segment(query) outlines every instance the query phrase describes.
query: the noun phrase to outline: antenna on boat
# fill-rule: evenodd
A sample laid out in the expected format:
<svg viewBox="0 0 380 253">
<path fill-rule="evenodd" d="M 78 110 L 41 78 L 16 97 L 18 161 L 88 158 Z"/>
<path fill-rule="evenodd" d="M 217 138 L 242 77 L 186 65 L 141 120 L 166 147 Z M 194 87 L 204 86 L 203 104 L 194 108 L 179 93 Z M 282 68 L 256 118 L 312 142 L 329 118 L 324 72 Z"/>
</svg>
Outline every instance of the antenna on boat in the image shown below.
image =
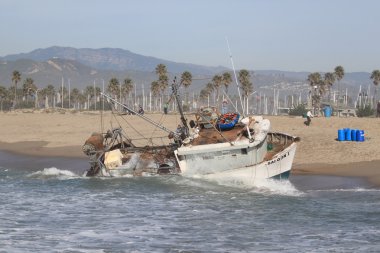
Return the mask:
<svg viewBox="0 0 380 253">
<path fill-rule="evenodd" d="M 235 69 L 233 60 L 232 55 L 229 44 L 228 38 L 226 36 L 227 47 L 228 45 L 229 54 L 232 66 L 235 79 L 236 84 L 238 91 L 239 98 L 240 100 L 241 106 L 243 113 L 242 112 L 243 117 L 245 116 L 244 113 L 244 109 L 241 95 L 238 81 Z"/>
</svg>

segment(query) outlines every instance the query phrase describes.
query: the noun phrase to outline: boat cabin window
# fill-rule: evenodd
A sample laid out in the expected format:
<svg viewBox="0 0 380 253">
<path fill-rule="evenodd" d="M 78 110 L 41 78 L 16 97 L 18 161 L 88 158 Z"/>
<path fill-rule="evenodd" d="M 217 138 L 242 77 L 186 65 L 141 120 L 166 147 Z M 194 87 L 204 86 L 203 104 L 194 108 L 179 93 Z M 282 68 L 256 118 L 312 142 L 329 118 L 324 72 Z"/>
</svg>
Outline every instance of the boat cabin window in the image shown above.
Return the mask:
<svg viewBox="0 0 380 253">
<path fill-rule="evenodd" d="M 246 148 L 242 149 L 241 150 L 241 154 L 248 154 L 248 149 Z"/>
</svg>

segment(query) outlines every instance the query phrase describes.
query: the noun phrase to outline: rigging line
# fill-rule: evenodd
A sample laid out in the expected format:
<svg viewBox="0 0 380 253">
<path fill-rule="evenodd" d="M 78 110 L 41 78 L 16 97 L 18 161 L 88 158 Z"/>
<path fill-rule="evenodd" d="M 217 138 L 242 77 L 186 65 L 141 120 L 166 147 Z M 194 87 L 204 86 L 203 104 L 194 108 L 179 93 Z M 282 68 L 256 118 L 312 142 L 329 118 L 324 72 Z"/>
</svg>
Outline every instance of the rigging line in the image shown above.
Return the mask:
<svg viewBox="0 0 380 253">
<path fill-rule="evenodd" d="M 101 93 L 101 95 L 112 101 L 115 104 L 117 104 L 127 109 L 131 112 L 135 114 L 137 116 L 143 119 L 151 124 L 155 125 L 159 128 L 166 132 L 175 134 L 174 132 L 161 125 L 158 124 L 149 118 L 141 114 L 130 108 L 124 104 L 121 103 L 111 97 L 110 96 L 103 93 Z"/>
<path fill-rule="evenodd" d="M 220 131 L 216 128 L 214 124 L 213 124 L 206 118 L 201 115 L 200 115 L 203 120 L 204 120 L 213 127 L 213 129 L 217 131 L 220 136 L 226 141 L 230 143 L 231 146 L 233 146 L 233 143 L 224 136 L 221 132 L 222 131 Z"/>
<path fill-rule="evenodd" d="M 112 114 L 115 119 L 116 123 L 117 121 L 118 127 L 122 128 L 121 127 L 121 124 L 120 123 L 117 119 L 115 114 Z"/>
<path fill-rule="evenodd" d="M 151 140 L 153 138 L 153 134 L 154 134 L 158 127 L 156 126 L 153 130 L 151 135 L 150 138 Z M 162 125 L 160 124 L 162 124 L 162 119 L 163 121 L 164 114 L 161 114 L 161 117 L 159 121 L 158 120 L 158 124 Z"/>
<path fill-rule="evenodd" d="M 111 105 L 112 115 L 117 123 L 124 133 L 124 134 L 127 138 L 127 139 L 131 140 L 132 138 L 128 136 L 128 135 L 123 128 L 122 128 L 120 123 L 116 117 L 116 115 L 115 111 L 113 107 L 113 106 L 112 102 Z M 133 129 L 144 138 L 144 136 L 142 135 L 135 129 L 131 126 L 129 126 Z M 124 119 L 126 121 L 123 117 L 121 118 Z M 128 121 L 127 124 L 129 124 Z"/>
<path fill-rule="evenodd" d="M 103 110 L 104 109 L 100 110 L 101 124 L 101 133 L 105 132 L 104 131 L 104 124 L 103 120 L 104 122 L 103 115 Z"/>
<path fill-rule="evenodd" d="M 237 109 L 232 101 L 225 91 L 223 90 L 224 95 L 225 95 L 233 107 L 236 111 L 237 113 L 238 111 L 238 109 Z"/>
<path fill-rule="evenodd" d="M 142 134 L 134 127 L 133 126 L 132 124 L 127 121 L 124 117 L 120 117 L 127 123 L 127 125 L 135 131 L 138 135 L 142 137 L 142 139 L 147 140 L 148 144 L 149 143 L 149 139 L 147 138 Z M 123 128 L 123 132 L 125 132 L 124 130 Z"/>
<path fill-rule="evenodd" d="M 154 145 L 153 139 L 161 139 L 162 144 L 163 143 L 162 138 L 166 137 L 168 136 L 164 136 L 154 137 L 148 138 L 146 137 L 142 134 L 129 122 L 125 118 L 121 116 L 121 117 L 129 127 L 135 131 L 138 135 L 142 137 L 143 138 L 133 138 L 133 140 L 146 140 L 148 144 Z M 123 131 L 127 137 L 126 133 L 123 128 Z M 132 138 L 130 136 L 128 139 L 132 140 Z"/>
<path fill-rule="evenodd" d="M 232 66 L 236 84 L 238 91 L 240 101 L 242 110 L 243 110 L 243 114 L 240 115 L 243 115 L 245 117 L 244 113 L 244 109 L 241 95 L 239 86 L 237 77 L 235 69 L 233 60 L 232 55 L 229 44 L 228 39 L 226 36 L 227 47 L 228 45 L 229 54 Z"/>
</svg>

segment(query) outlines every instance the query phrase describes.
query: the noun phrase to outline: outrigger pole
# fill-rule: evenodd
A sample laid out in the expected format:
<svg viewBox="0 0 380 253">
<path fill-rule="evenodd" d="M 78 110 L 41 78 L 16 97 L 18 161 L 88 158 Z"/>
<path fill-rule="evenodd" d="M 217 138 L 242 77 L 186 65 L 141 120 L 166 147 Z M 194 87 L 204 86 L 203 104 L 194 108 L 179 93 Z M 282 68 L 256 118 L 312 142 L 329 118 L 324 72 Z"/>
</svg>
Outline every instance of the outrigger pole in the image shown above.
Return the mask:
<svg viewBox="0 0 380 253">
<path fill-rule="evenodd" d="M 228 45 L 229 54 L 232 66 L 235 79 L 235 80 L 237 87 L 240 101 L 242 110 L 243 113 L 242 114 L 244 118 L 244 108 L 241 95 L 237 77 L 235 69 L 234 64 L 232 57 L 232 55 L 229 44 L 228 39 L 226 36 L 227 47 Z"/>
<path fill-rule="evenodd" d="M 177 136 L 178 135 L 174 132 L 161 125 L 147 117 L 135 111 L 124 104 L 121 103 L 114 99 L 108 95 L 107 95 L 102 92 L 101 91 L 101 95 L 108 99 L 114 103 L 119 105 L 131 112 L 138 116 L 139 117 L 147 121 L 153 125 L 170 134 L 172 134 L 175 136 Z"/>
</svg>

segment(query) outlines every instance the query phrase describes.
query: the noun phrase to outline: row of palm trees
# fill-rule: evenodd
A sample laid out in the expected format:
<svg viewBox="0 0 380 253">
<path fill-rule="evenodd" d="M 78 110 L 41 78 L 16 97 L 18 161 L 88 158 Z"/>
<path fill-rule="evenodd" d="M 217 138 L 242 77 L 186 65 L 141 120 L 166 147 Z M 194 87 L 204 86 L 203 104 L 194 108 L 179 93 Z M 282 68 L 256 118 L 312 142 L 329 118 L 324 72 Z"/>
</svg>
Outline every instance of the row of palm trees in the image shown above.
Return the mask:
<svg viewBox="0 0 380 253">
<path fill-rule="evenodd" d="M 50 107 L 60 107 L 81 109 L 90 107 L 91 104 L 96 110 L 96 105 L 99 101 L 101 90 L 101 88 L 90 85 L 83 90 L 79 90 L 77 87 L 70 90 L 63 86 L 57 90 L 53 85 L 48 85 L 43 88 L 37 88 L 33 79 L 29 77 L 25 79 L 21 88 L 17 86 L 22 80 L 20 72 L 16 70 L 12 74 L 12 81 L 13 85 L 9 88 L 0 85 L 0 98 L 1 110 L 4 110 L 3 106 L 4 104 L 6 109 L 30 107 L 30 98 L 34 99 L 34 107 L 38 108 L 41 103 L 45 100 L 45 106 Z M 115 78 L 111 78 L 107 87 L 107 91 L 120 99 L 124 96 L 128 95 L 132 90 L 134 86 L 132 80 L 126 77 L 120 86 L 119 80 Z"/>
<path fill-rule="evenodd" d="M 101 92 L 100 88 L 90 85 L 83 90 L 75 88 L 69 91 L 64 87 L 56 91 L 53 85 L 38 89 L 33 79 L 28 77 L 24 80 L 22 88 L 17 87 L 22 80 L 20 71 L 15 70 L 12 74 L 12 80 L 13 86 L 8 89 L 0 85 L 0 93 L 1 111 L 5 102 L 13 108 L 21 107 L 20 102 L 21 96 L 24 105 L 29 102 L 30 98 L 34 99 L 34 107 L 38 107 L 43 100 L 50 101 L 50 106 L 57 106 L 81 109 L 90 107 L 90 103 L 96 109 L 97 103 Z M 340 82 L 343 78 L 345 74 L 343 66 L 336 66 L 333 72 L 326 72 L 323 76 L 318 72 L 310 73 L 307 79 L 312 88 L 311 92 L 312 106 L 316 108 L 320 108 L 321 99 L 328 93 L 328 101 L 331 102 L 331 92 L 333 85 L 337 82 L 340 90 Z M 220 106 L 220 89 L 224 88 L 223 94 L 227 94 L 233 78 L 229 72 L 225 72 L 219 75 L 214 75 L 199 93 L 199 100 L 208 101 L 213 96 L 213 103 Z M 152 94 L 155 100 L 155 104 L 161 106 L 162 103 L 169 103 L 171 98 L 168 94 L 169 78 L 167 67 L 163 64 L 158 64 L 155 69 L 157 76 L 157 80 L 153 81 L 150 88 Z M 107 91 L 117 99 L 124 102 L 128 101 L 135 86 L 133 82 L 130 78 L 126 78 L 121 82 L 116 78 L 110 78 L 107 88 Z M 249 98 L 253 91 L 252 77 L 253 73 L 243 69 L 238 72 L 238 77 L 239 87 L 243 93 L 243 101 L 241 105 L 243 110 L 248 110 L 249 104 Z M 185 100 L 187 105 L 188 99 L 188 89 L 191 85 L 193 80 L 192 74 L 188 71 L 185 71 L 181 74 L 180 83 L 185 89 Z M 374 102 L 377 101 L 377 87 L 380 82 L 380 70 L 374 70 L 371 75 L 375 88 Z M 166 94 L 168 99 L 163 101 Z M 56 103 L 52 104 L 54 100 Z"/>
<path fill-rule="evenodd" d="M 214 94 L 214 104 L 220 105 L 219 101 L 220 97 L 220 88 L 224 85 L 224 94 L 227 95 L 228 89 L 232 82 L 232 78 L 230 72 L 225 72 L 220 75 L 215 75 L 212 79 L 212 81 L 207 83 L 204 88 L 200 92 L 200 98 L 205 99 L 209 99 L 210 95 Z M 247 70 L 243 69 L 238 72 L 238 80 L 240 84 L 239 88 L 243 91 L 243 100 L 241 105 L 244 112 L 246 109 L 248 114 L 249 102 L 249 97 L 253 91 L 253 84 L 251 81 L 251 73 Z"/>
<path fill-rule="evenodd" d="M 319 72 L 316 72 L 309 74 L 307 80 L 312 88 L 310 92 L 312 103 L 313 108 L 317 108 L 320 109 L 321 105 L 320 106 L 321 100 L 326 93 L 328 93 L 328 101 L 330 104 L 331 98 L 331 89 L 333 85 L 337 80 L 339 84 L 339 92 L 340 90 L 340 80 L 343 79 L 345 72 L 344 73 L 344 68 L 342 66 L 339 66 L 335 67 L 334 72 L 329 72 L 325 73 L 323 79 L 322 76 Z"/>
<path fill-rule="evenodd" d="M 345 74 L 343 66 L 338 66 L 334 68 L 334 72 L 329 72 L 325 73 L 323 77 L 319 72 L 316 72 L 309 74 L 307 80 L 312 88 L 310 94 L 311 92 L 311 96 L 312 104 L 313 108 L 318 108 L 320 111 L 320 104 L 323 97 L 328 93 L 328 104 L 331 100 L 331 90 L 334 84 L 338 81 L 338 90 L 340 95 L 341 89 L 340 82 L 343 78 Z M 375 86 L 375 90 L 373 98 L 373 106 L 376 106 L 377 96 L 377 89 L 380 82 L 380 70 L 373 70 L 370 78 Z M 343 97 L 339 95 L 338 100 L 338 104 L 340 99 Z"/>
<path fill-rule="evenodd" d="M 81 90 L 74 88 L 70 90 L 63 86 L 56 90 L 53 85 L 49 85 L 44 88 L 37 88 L 33 79 L 29 77 L 24 80 L 21 90 L 18 86 L 22 80 L 20 71 L 15 70 L 12 74 L 12 81 L 13 85 L 8 89 L 0 85 L 0 92 L 1 110 L 3 110 L 3 103 L 6 102 L 9 108 L 19 108 L 31 105 L 29 101 L 31 97 L 34 101 L 34 107 L 38 108 L 41 103 L 45 100 L 45 106 L 83 109 L 84 107 L 89 108 L 90 104 L 95 110 L 102 90 L 94 85 L 90 85 Z M 232 82 L 232 77 L 229 72 L 225 72 L 220 75 L 214 75 L 211 79 L 199 93 L 199 99 L 209 100 L 210 96 L 214 98 L 214 104 L 220 105 L 220 88 L 224 86 L 224 93 L 227 94 L 229 86 Z M 163 102 L 168 104 L 171 99 L 167 91 L 169 84 L 169 80 L 167 68 L 164 64 L 158 64 L 155 69 L 158 79 L 152 82 L 150 89 L 156 104 L 161 105 L 166 94 L 168 99 Z M 110 78 L 107 88 L 107 92 L 123 103 L 126 103 L 130 97 L 135 85 L 130 78 L 125 78 L 122 83 L 116 78 Z M 244 98 L 244 104 L 248 109 L 248 98 L 253 89 L 250 72 L 246 70 L 241 70 L 238 75 L 238 79 L 240 83 Z M 187 105 L 188 99 L 188 89 L 192 83 L 193 79 L 192 74 L 188 71 L 184 71 L 181 75 L 179 84 L 185 88 L 185 100 Z"/>
</svg>

